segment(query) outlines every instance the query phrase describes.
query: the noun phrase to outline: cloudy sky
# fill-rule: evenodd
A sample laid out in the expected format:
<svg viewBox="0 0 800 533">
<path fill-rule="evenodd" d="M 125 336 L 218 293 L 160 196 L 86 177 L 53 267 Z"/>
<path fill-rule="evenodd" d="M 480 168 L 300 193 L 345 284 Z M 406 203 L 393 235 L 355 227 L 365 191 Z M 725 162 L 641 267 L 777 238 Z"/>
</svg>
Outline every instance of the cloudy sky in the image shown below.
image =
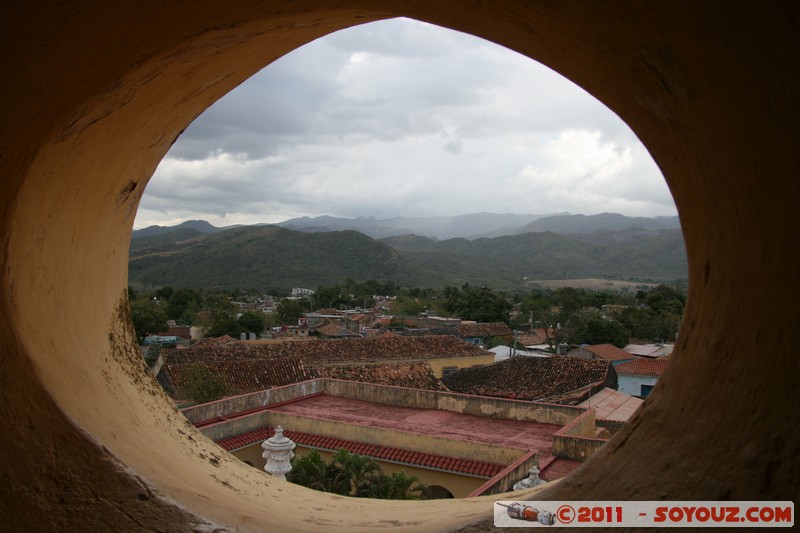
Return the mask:
<svg viewBox="0 0 800 533">
<path fill-rule="evenodd" d="M 676 215 L 675 205 L 661 174 L 646 149 L 616 115 L 577 86 L 530 59 L 477 38 L 406 19 L 395 19 L 348 29 L 312 42 L 271 64 L 215 104 L 190 125 L 158 167 L 144 194 L 135 223 L 137 229 L 154 224 L 171 225 L 192 219 L 204 219 L 217 226 L 273 222 L 301 216 L 375 217 L 456 215 L 478 212 L 543 214 L 560 212 L 583 213 L 617 212 L 631 216 Z"/>
</svg>

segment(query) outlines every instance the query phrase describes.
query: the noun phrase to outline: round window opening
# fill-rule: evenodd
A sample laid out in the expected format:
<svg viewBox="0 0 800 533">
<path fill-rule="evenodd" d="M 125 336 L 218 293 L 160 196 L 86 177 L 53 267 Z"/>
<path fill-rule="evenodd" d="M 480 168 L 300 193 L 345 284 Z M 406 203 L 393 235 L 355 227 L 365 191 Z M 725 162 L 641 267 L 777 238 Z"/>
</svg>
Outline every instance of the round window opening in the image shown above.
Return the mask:
<svg viewBox="0 0 800 533">
<path fill-rule="evenodd" d="M 624 425 L 650 393 L 669 360 L 685 304 L 687 269 L 681 230 L 670 193 L 646 149 L 618 117 L 576 85 L 526 57 L 474 37 L 408 19 L 394 19 L 355 27 L 321 38 L 277 60 L 214 104 L 183 133 L 160 164 L 140 204 L 131 245 L 129 294 L 134 325 L 151 371 L 195 427 L 246 464 L 270 472 L 270 456 L 262 449 L 280 426 L 296 445 L 288 481 L 348 496 L 413 499 L 478 496 L 532 487 L 567 476 Z M 485 400 L 487 417 L 447 403 L 466 397 Z M 373 473 L 343 484 L 355 463 Z M 344 448 L 355 457 L 335 455 Z"/>
</svg>

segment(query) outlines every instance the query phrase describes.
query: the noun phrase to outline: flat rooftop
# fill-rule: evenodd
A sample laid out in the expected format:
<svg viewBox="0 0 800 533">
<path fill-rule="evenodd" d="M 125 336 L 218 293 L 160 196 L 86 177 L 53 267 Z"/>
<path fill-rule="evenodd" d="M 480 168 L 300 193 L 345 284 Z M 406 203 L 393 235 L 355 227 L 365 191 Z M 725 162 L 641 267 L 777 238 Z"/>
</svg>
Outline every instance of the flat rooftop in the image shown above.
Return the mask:
<svg viewBox="0 0 800 533">
<path fill-rule="evenodd" d="M 306 418 L 330 421 L 359 426 L 382 428 L 460 441 L 495 445 L 524 450 L 538 450 L 541 461 L 551 455 L 553 435 L 563 426 L 555 424 L 547 424 L 490 418 L 448 411 L 395 406 L 323 394 L 274 407 L 268 410 Z"/>
<path fill-rule="evenodd" d="M 609 388 L 604 388 L 603 390 L 577 405 L 580 407 L 595 408 L 597 419 L 618 421 L 625 422 L 635 413 L 644 401 L 644 400 L 617 391 Z"/>
</svg>

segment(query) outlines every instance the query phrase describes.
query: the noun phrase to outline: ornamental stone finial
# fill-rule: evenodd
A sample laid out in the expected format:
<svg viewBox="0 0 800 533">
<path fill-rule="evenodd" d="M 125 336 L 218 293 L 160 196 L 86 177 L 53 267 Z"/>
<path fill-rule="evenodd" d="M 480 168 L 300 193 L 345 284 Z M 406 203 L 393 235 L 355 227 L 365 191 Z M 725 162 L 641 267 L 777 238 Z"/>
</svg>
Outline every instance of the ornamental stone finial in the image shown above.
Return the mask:
<svg viewBox="0 0 800 533">
<path fill-rule="evenodd" d="M 264 470 L 269 474 L 279 479 L 284 480 L 287 473 L 291 472 L 292 466 L 290 462 L 294 455 L 293 451 L 296 445 L 293 441 L 283 435 L 283 429 L 280 425 L 275 428 L 275 434 L 270 438 L 264 441 L 261 446 L 264 451 L 261 456 L 266 459 L 266 464 Z"/>
<path fill-rule="evenodd" d="M 537 465 L 533 465 L 529 470 L 529 476 L 514 484 L 512 490 L 516 491 L 534 487 L 543 484 L 547 482 L 539 477 L 540 470 Z"/>
</svg>

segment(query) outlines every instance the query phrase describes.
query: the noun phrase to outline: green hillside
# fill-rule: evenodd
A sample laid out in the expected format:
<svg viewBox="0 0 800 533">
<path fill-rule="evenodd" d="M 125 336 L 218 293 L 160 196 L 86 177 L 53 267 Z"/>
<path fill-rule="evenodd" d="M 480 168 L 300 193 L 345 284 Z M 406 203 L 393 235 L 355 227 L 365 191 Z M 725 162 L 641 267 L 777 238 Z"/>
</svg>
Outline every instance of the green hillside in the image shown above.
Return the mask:
<svg viewBox="0 0 800 533">
<path fill-rule="evenodd" d="M 392 237 L 378 241 L 354 231 L 308 233 L 284 229 L 276 226 L 249 226 L 199 236 L 183 230 L 135 240 L 132 244 L 129 271 L 130 282 L 136 285 L 205 288 L 268 288 L 285 289 L 294 286 L 312 287 L 344 283 L 345 279 L 392 281 L 402 286 L 437 287 L 467 283 L 498 288 L 521 287 L 525 279 L 547 279 L 592 277 L 667 280 L 687 277 L 686 258 L 681 232 L 676 230 L 605 232 L 588 235 L 569 235 L 541 232 L 495 238 L 434 240 L 415 236 Z"/>
</svg>

